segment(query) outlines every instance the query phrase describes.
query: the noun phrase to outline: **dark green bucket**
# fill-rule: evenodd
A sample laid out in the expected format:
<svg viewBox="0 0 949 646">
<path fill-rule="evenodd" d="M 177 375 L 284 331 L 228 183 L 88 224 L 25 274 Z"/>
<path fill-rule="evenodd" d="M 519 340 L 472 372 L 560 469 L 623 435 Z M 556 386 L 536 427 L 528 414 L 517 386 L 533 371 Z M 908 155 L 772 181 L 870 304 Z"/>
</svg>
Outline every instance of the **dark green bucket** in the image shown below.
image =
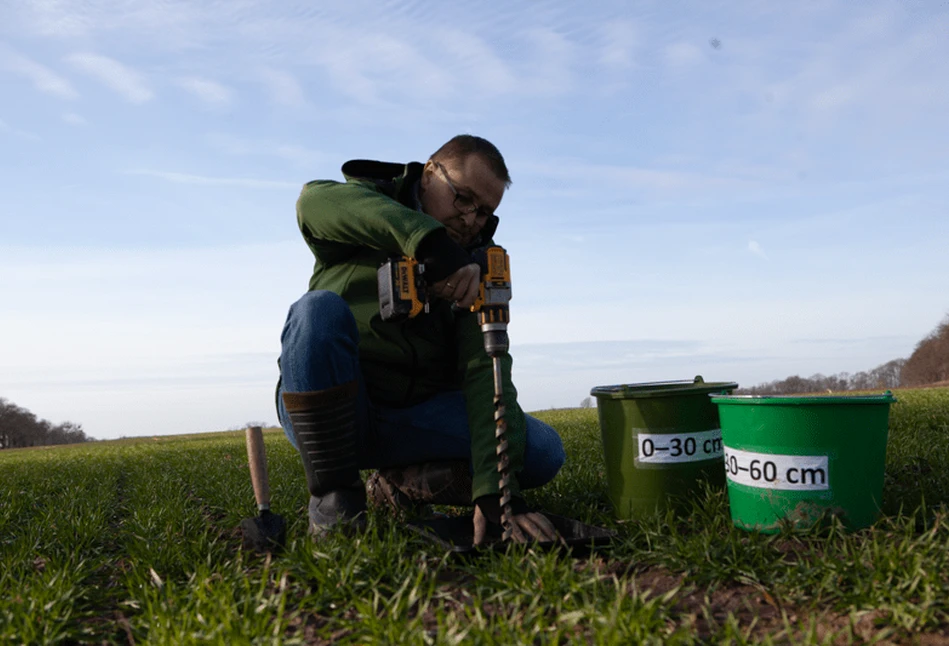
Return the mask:
<svg viewBox="0 0 949 646">
<path fill-rule="evenodd" d="M 705 383 L 700 375 L 693 380 L 594 387 L 590 394 L 596 397 L 609 493 L 616 517 L 622 519 L 640 517 L 660 510 L 686 505 L 700 492 L 702 480 L 717 488 L 724 488 L 723 448 L 717 410 L 708 397 L 713 393 L 726 394 L 739 386 L 733 382 Z"/>
<path fill-rule="evenodd" d="M 883 485 L 890 405 L 896 400 L 889 391 L 881 395 L 795 396 L 711 396 L 711 401 L 718 406 L 723 438 L 729 502 L 733 523 L 740 528 L 775 534 L 786 522 L 797 528 L 807 528 L 831 515 L 838 516 L 849 529 L 859 529 L 871 525 L 879 516 Z"/>
</svg>

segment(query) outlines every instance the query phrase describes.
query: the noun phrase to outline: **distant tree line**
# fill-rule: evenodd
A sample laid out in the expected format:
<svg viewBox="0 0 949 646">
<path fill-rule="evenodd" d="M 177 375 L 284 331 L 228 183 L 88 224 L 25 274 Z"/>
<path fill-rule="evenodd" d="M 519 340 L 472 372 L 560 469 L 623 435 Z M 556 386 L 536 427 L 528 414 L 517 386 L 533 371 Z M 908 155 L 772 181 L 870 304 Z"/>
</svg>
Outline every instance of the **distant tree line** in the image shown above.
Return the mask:
<svg viewBox="0 0 949 646">
<path fill-rule="evenodd" d="M 909 359 L 894 359 L 869 371 L 850 374 L 845 372 L 829 376 L 817 374 L 807 378 L 796 376 L 736 390 L 736 394 L 771 395 L 885 389 L 921 386 L 949 382 L 949 314 L 933 331 L 919 342 Z"/>
<path fill-rule="evenodd" d="M 949 314 L 935 330 L 918 343 L 913 353 L 907 361 L 902 372 L 902 386 L 918 386 L 949 381 Z"/>
<path fill-rule="evenodd" d="M 17 448 L 50 445 L 79 443 L 94 440 L 87 436 L 79 424 L 68 422 L 56 425 L 46 420 L 37 418 L 35 414 L 0 397 L 0 449 Z"/>
<path fill-rule="evenodd" d="M 852 391 L 857 390 L 892 389 L 901 386 L 901 374 L 907 359 L 894 359 L 869 371 L 852 374 L 845 372 L 828 376 L 818 374 L 808 377 L 793 376 L 747 388 L 738 388 L 735 394 L 768 395 L 777 395 L 807 393 Z"/>
</svg>

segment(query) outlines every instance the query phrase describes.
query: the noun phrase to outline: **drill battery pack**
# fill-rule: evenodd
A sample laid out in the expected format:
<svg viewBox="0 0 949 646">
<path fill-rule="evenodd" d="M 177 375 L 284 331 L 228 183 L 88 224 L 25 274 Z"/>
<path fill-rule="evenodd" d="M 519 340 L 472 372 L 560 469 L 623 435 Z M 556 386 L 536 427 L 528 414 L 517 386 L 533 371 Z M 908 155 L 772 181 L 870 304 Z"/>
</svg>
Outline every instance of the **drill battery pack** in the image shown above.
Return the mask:
<svg viewBox="0 0 949 646">
<path fill-rule="evenodd" d="M 400 321 L 415 317 L 421 313 L 429 311 L 426 283 L 424 277 L 425 266 L 413 258 L 402 256 L 394 256 L 381 265 L 377 271 L 380 314 L 384 321 Z"/>
</svg>

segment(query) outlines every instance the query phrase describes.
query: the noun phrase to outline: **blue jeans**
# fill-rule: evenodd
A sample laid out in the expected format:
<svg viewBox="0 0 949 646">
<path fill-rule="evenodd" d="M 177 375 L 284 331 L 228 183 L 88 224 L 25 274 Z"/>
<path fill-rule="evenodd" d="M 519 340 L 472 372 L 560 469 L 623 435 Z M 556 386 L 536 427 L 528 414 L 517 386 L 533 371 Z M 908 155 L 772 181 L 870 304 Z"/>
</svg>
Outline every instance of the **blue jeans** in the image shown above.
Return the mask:
<svg viewBox="0 0 949 646">
<path fill-rule="evenodd" d="M 282 349 L 280 358 L 281 378 L 277 396 L 278 417 L 289 441 L 296 447 L 292 427 L 281 397 L 282 392 L 309 392 L 322 390 L 357 380 L 359 385 L 356 406 L 356 425 L 359 438 L 359 468 L 387 468 L 440 460 L 471 460 L 470 435 L 464 394 L 459 390 L 442 392 L 417 405 L 405 408 L 395 408 L 376 405 L 369 401 L 358 359 L 358 332 L 355 320 L 346 302 L 334 292 L 318 290 L 307 293 L 291 306 L 281 337 Z M 518 481 L 523 489 L 538 487 L 552 480 L 564 463 L 565 455 L 560 437 L 552 427 L 526 414 L 526 439 L 524 471 L 518 474 Z"/>
</svg>

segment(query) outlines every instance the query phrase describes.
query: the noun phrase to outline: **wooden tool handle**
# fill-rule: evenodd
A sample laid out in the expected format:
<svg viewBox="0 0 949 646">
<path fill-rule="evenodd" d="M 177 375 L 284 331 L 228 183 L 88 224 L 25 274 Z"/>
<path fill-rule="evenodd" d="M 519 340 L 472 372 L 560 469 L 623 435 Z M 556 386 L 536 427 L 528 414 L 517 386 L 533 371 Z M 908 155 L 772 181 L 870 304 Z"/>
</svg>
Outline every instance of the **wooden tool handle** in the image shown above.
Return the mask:
<svg viewBox="0 0 949 646">
<path fill-rule="evenodd" d="M 246 441 L 251 479 L 257 504 L 260 511 L 269 510 L 270 506 L 270 492 L 266 456 L 261 427 L 255 426 L 246 428 Z"/>
</svg>

